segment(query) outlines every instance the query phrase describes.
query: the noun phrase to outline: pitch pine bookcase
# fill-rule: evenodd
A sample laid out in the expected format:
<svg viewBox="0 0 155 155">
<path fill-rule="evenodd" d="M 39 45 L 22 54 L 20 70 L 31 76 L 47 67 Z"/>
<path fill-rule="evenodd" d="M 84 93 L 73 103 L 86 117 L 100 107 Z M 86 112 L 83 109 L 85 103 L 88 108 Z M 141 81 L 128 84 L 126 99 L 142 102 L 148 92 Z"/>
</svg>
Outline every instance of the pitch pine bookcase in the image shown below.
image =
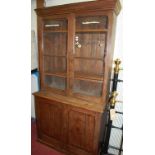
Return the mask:
<svg viewBox="0 0 155 155">
<path fill-rule="evenodd" d="M 37 124 L 38 140 L 43 143 L 48 145 L 68 155 L 98 155 L 100 150 L 100 145 L 102 141 L 106 118 L 105 110 L 109 95 L 109 89 L 113 56 L 116 22 L 116 18 L 120 11 L 121 7 L 119 0 L 104 0 L 69 4 L 51 7 L 43 7 L 43 0 L 38 0 L 36 12 L 37 13 L 38 37 L 39 63 L 40 84 L 41 88 L 39 92 L 34 93 L 35 99 L 36 120 Z"/>
</svg>

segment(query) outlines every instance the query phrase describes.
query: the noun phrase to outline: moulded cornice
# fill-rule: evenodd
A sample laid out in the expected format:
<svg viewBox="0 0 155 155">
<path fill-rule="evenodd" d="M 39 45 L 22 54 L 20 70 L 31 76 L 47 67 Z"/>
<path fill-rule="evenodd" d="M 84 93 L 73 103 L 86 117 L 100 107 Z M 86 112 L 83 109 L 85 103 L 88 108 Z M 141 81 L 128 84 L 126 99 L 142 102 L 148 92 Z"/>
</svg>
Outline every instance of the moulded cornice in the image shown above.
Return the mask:
<svg viewBox="0 0 155 155">
<path fill-rule="evenodd" d="M 121 5 L 119 0 L 102 0 L 98 1 L 86 2 L 74 3 L 68 4 L 56 6 L 49 7 L 39 8 L 35 10 L 38 16 L 46 16 L 62 14 L 74 13 L 87 11 L 113 11 L 118 15 L 121 9 Z"/>
</svg>

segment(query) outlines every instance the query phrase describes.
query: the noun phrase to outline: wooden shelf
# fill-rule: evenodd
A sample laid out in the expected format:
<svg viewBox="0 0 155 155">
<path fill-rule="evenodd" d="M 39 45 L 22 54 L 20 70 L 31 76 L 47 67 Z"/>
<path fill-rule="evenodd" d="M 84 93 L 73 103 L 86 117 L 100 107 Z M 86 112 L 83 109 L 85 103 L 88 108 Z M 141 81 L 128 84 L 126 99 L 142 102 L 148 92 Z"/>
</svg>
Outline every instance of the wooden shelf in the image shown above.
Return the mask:
<svg viewBox="0 0 155 155">
<path fill-rule="evenodd" d="M 59 55 L 53 55 L 47 54 L 43 54 L 43 56 L 56 57 L 64 57 L 65 58 L 67 56 Z"/>
<path fill-rule="evenodd" d="M 75 77 L 74 75 L 75 79 L 84 80 L 86 80 L 92 82 L 101 82 L 102 84 L 103 80 L 103 75 L 96 75 L 83 73 L 77 72 L 75 72 Z"/>
<path fill-rule="evenodd" d="M 44 32 L 55 33 L 67 33 L 69 31 L 65 30 L 56 30 L 44 29 L 43 33 Z"/>
<path fill-rule="evenodd" d="M 106 32 L 109 30 L 107 29 L 80 29 L 76 30 L 76 32 Z M 44 30 L 44 32 L 57 33 L 66 33 L 69 31 L 65 30 Z"/>
<path fill-rule="evenodd" d="M 107 32 L 109 30 L 107 29 L 77 29 L 76 32 Z"/>
<path fill-rule="evenodd" d="M 65 72 L 44 72 L 44 75 L 55 76 L 62 77 L 66 78 L 67 77 L 67 73 Z"/>
<path fill-rule="evenodd" d="M 93 57 L 84 57 L 74 56 L 74 58 L 79 59 L 92 60 L 98 60 L 103 61 L 104 59 L 100 57 L 95 57 L 97 58 Z"/>
</svg>

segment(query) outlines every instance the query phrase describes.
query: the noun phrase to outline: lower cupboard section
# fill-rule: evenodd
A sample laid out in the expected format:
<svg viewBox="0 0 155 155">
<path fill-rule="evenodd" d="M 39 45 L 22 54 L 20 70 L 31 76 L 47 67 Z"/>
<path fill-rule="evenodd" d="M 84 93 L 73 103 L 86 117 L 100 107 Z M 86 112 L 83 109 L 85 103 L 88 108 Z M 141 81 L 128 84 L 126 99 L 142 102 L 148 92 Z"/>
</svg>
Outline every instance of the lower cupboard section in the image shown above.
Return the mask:
<svg viewBox="0 0 155 155">
<path fill-rule="evenodd" d="M 86 110 L 61 103 L 53 100 L 45 99 L 46 98 L 36 96 L 35 98 L 36 114 L 38 138 L 39 141 L 52 147 L 59 151 L 63 152 L 67 155 L 98 155 L 99 153 L 99 145 L 100 141 L 99 139 L 102 132 L 103 132 L 101 126 L 102 117 L 102 113 L 93 112 L 93 111 Z"/>
</svg>

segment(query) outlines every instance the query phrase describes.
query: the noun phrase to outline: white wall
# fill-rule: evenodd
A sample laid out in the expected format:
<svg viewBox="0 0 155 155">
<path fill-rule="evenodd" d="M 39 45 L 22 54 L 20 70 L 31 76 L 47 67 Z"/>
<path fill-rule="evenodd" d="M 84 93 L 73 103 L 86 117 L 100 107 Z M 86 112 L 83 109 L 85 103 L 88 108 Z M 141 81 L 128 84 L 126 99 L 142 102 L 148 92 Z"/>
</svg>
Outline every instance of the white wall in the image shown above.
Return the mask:
<svg viewBox="0 0 155 155">
<path fill-rule="evenodd" d="M 31 70 L 36 69 L 38 66 L 38 55 L 37 40 L 37 19 L 36 21 L 37 17 L 36 14 L 34 10 L 36 7 L 36 0 L 31 0 Z"/>
<path fill-rule="evenodd" d="M 35 12 L 34 9 L 36 9 L 36 0 L 31 0 L 31 30 L 34 30 L 36 35 L 37 29 L 37 17 Z"/>
</svg>

